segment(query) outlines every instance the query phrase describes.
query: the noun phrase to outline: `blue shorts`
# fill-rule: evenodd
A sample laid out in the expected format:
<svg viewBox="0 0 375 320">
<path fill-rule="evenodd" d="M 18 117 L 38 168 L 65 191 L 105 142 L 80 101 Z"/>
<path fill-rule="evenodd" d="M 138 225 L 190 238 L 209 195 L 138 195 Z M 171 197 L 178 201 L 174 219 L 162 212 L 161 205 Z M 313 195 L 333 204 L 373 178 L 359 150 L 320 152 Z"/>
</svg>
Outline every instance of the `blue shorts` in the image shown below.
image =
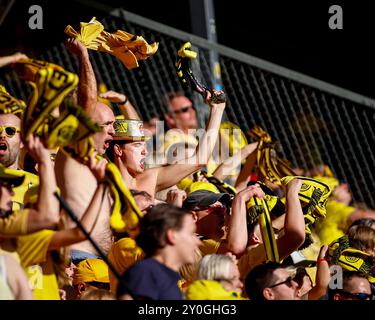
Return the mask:
<svg viewBox="0 0 375 320">
<path fill-rule="evenodd" d="M 76 265 L 81 261 L 82 261 L 89 258 L 98 259 L 100 259 L 100 257 L 98 256 L 84 251 L 72 249 L 70 252 L 70 258 L 72 263 Z"/>
</svg>

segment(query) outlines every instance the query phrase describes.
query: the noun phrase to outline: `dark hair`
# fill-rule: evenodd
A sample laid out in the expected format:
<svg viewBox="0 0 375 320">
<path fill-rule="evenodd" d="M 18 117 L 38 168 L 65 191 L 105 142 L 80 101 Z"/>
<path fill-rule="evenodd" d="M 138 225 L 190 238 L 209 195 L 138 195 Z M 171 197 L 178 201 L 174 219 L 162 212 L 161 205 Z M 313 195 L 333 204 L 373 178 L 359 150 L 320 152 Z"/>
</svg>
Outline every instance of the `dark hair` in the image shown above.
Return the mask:
<svg viewBox="0 0 375 320">
<path fill-rule="evenodd" d="M 109 292 L 110 288 L 110 284 L 108 283 L 100 282 L 96 281 L 93 281 L 89 282 L 85 282 L 89 285 L 95 287 L 99 289 L 108 290 Z"/>
<path fill-rule="evenodd" d="M 148 192 L 141 190 L 130 189 L 130 191 L 133 197 L 140 196 L 142 196 L 148 199 L 152 199 L 152 197 Z"/>
<path fill-rule="evenodd" d="M 186 215 L 190 215 L 191 214 L 187 211 L 172 205 L 163 203 L 155 206 L 141 219 L 139 224 L 140 232 L 136 239 L 138 245 L 145 253 L 147 257 L 151 256 L 159 249 L 163 248 L 167 245 L 166 236 L 166 232 L 171 229 L 180 230 L 183 224 L 183 220 Z"/>
<path fill-rule="evenodd" d="M 340 293 L 341 290 L 345 290 L 347 288 L 345 288 L 348 282 L 349 281 L 355 277 L 365 279 L 368 281 L 367 275 L 361 272 L 355 271 L 343 271 L 342 276 L 342 289 L 337 288 L 335 289 L 330 289 L 328 286 L 328 294 L 329 300 L 333 300 L 334 294 L 336 293 Z"/>
<path fill-rule="evenodd" d="M 375 219 L 369 218 L 361 218 L 363 219 L 359 219 L 353 222 L 349 228 L 350 229 L 352 227 L 357 225 L 362 226 L 370 227 L 371 228 L 375 223 Z"/>
<path fill-rule="evenodd" d="M 162 97 L 162 102 L 165 108 L 166 111 L 167 109 L 167 112 L 171 112 L 172 111 L 170 105 L 170 101 L 177 97 L 185 97 L 190 98 L 188 97 L 187 97 L 183 91 L 171 91 L 173 92 L 168 92 L 163 96 Z"/>
<path fill-rule="evenodd" d="M 114 154 L 114 147 L 116 144 L 121 146 L 129 142 L 133 142 L 134 141 L 118 140 L 112 140 L 109 145 L 109 146 L 106 151 L 106 155 L 111 162 L 114 162 L 115 157 Z"/>
<path fill-rule="evenodd" d="M 275 262 L 268 262 L 258 265 L 250 271 L 246 277 L 245 282 L 245 290 L 250 300 L 255 300 L 260 301 L 265 299 L 263 295 L 263 289 L 267 288 L 268 286 L 272 285 L 273 277 L 274 279 L 273 272 L 277 269 L 285 267 L 280 264 Z"/>
</svg>

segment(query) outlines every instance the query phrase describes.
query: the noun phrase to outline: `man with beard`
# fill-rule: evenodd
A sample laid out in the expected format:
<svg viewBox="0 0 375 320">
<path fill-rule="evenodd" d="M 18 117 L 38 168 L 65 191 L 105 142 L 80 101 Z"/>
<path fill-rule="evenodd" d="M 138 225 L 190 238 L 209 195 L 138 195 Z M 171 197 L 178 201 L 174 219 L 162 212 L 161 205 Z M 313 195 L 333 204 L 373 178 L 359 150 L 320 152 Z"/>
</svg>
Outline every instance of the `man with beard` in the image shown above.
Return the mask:
<svg viewBox="0 0 375 320">
<path fill-rule="evenodd" d="M 91 117 L 93 121 L 97 122 L 102 128 L 103 131 L 93 134 L 94 146 L 99 155 L 103 155 L 108 147 L 114 133 L 113 125 L 115 117 L 111 108 L 105 104 L 98 101 L 96 80 L 87 49 L 82 43 L 75 39 L 69 39 L 66 45 L 69 51 L 78 57 L 80 66 L 80 78 L 77 95 L 77 101 Z M 97 183 L 96 179 L 87 166 L 68 156 L 62 152 L 58 152 L 55 163 L 55 169 L 57 182 L 63 196 L 78 218 L 80 219 L 87 208 L 92 198 L 97 187 Z M 111 209 L 111 197 L 107 187 L 102 202 L 101 212 L 94 228 L 91 232 L 91 236 L 106 254 L 107 253 L 113 241 L 109 221 Z M 71 257 L 73 264 L 88 258 L 98 258 L 98 253 L 88 240 L 71 246 Z M 68 227 L 74 227 L 74 222 L 68 219 Z"/>
<path fill-rule="evenodd" d="M 18 210 L 23 208 L 25 194 L 29 188 L 39 185 L 39 178 L 34 174 L 20 169 L 20 158 L 21 150 L 23 147 L 20 130 L 21 124 L 21 120 L 17 115 L 11 114 L 0 114 L 0 163 L 5 167 L 13 170 L 17 170 L 25 176 L 22 184 L 12 190 L 14 194 L 12 198 L 13 204 L 13 210 Z"/>
<path fill-rule="evenodd" d="M 13 189 L 21 185 L 25 178 L 24 173 L 19 170 L 15 170 L 7 168 L 0 164 L 0 235 L 4 235 L 11 236 L 27 234 L 43 229 L 51 228 L 56 226 L 60 218 L 59 211 L 59 205 L 57 200 L 53 193 L 56 191 L 55 179 L 53 177 L 53 165 L 49 158 L 49 154 L 42 144 L 39 139 L 31 136 L 28 143 L 28 151 L 38 163 L 40 170 L 40 186 L 38 192 L 38 197 L 36 209 L 27 209 L 15 211 L 12 210 L 12 197 L 14 193 Z"/>
</svg>

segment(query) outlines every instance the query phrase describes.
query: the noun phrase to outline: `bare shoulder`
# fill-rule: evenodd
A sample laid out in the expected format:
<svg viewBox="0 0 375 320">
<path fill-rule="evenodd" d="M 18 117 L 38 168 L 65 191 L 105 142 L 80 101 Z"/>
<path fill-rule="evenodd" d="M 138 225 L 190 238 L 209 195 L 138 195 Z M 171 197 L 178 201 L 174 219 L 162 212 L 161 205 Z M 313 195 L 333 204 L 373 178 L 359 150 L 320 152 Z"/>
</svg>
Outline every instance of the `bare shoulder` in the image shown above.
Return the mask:
<svg viewBox="0 0 375 320">
<path fill-rule="evenodd" d="M 90 183 L 96 180 L 88 167 L 69 156 L 65 155 L 64 152 L 58 152 L 55 163 L 55 171 L 58 181 L 58 185 L 61 181 L 62 183 L 61 179 L 72 182 L 80 184 L 85 184 Z"/>
<path fill-rule="evenodd" d="M 151 168 L 147 169 L 137 177 L 137 189 L 146 191 L 152 195 L 153 196 L 154 196 L 156 189 L 156 185 L 160 169 L 160 167 L 153 167 L 155 168 Z"/>
<path fill-rule="evenodd" d="M 159 173 L 160 169 L 160 167 L 152 167 L 154 168 L 149 168 L 147 169 L 137 177 L 137 180 L 141 181 L 146 180 L 152 179 L 156 179 Z"/>
<path fill-rule="evenodd" d="M 88 167 L 82 164 L 69 156 L 62 153 L 64 152 L 59 152 L 56 158 L 55 169 L 57 184 L 61 191 L 62 195 L 79 217 L 81 217 L 90 202 L 92 197 L 95 192 L 97 185 L 96 179 Z"/>
</svg>

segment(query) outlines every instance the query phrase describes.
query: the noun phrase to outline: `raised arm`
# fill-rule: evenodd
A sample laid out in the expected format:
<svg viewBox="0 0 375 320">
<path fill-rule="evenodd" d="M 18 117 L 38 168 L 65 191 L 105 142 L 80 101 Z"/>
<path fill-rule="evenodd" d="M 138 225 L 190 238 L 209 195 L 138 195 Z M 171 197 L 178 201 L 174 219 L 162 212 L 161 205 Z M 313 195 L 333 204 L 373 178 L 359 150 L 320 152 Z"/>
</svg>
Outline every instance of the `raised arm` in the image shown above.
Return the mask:
<svg viewBox="0 0 375 320">
<path fill-rule="evenodd" d="M 229 157 L 219 165 L 213 173 L 213 175 L 217 178 L 221 180 L 224 180 L 232 171 L 234 169 L 241 164 L 241 161 L 248 157 L 257 148 L 258 142 L 254 142 L 256 143 L 252 143 L 245 146 L 231 157 Z"/>
<path fill-rule="evenodd" d="M 80 221 L 85 230 L 91 233 L 91 232 L 95 226 L 100 210 L 102 204 L 103 196 L 106 186 L 104 179 L 105 177 L 105 170 L 107 162 L 104 158 L 98 162 L 95 160 L 96 153 L 93 153 L 90 157 L 90 161 L 89 165 L 91 170 L 96 178 L 98 182 L 97 188 L 91 201 L 88 207 L 82 217 Z M 68 246 L 78 242 L 86 240 L 84 233 L 83 233 L 78 226 L 74 228 L 61 230 L 55 233 L 52 238 L 49 246 L 49 250 L 57 249 L 64 246 Z"/>
<path fill-rule="evenodd" d="M 57 199 L 54 195 L 54 193 L 57 189 L 56 181 L 53 164 L 50 158 L 50 154 L 38 137 L 30 136 L 28 142 L 26 143 L 26 147 L 29 154 L 34 158 L 38 165 L 39 178 L 40 182 L 39 185 L 37 205 L 35 210 L 31 209 L 29 212 L 27 229 L 28 233 L 36 231 L 45 228 L 53 228 L 58 222 L 60 218 L 59 210 L 59 204 Z"/>
<path fill-rule="evenodd" d="M 308 299 L 311 300 L 317 300 L 319 299 L 326 294 L 330 280 L 331 276 L 330 277 L 330 272 L 329 265 L 325 257 L 328 247 L 327 245 L 323 245 L 320 250 L 317 261 L 317 265 L 315 286 L 308 292 Z"/>
<path fill-rule="evenodd" d="M 141 119 L 138 113 L 126 95 L 113 91 L 108 91 L 99 95 L 100 97 L 108 100 L 111 102 L 119 104 L 119 108 L 122 114 L 124 115 L 125 119 L 140 120 L 142 120 Z"/>
<path fill-rule="evenodd" d="M 212 101 L 212 96 L 209 92 L 206 101 L 210 107 L 210 113 L 205 132 L 198 144 L 195 152 L 193 156 L 187 159 L 182 160 L 183 164 L 179 163 L 158 168 L 156 191 L 162 190 L 176 184 L 178 182 L 185 177 L 204 167 L 208 162 L 208 161 L 211 156 L 218 137 L 218 132 L 222 117 L 225 107 L 225 103 L 214 104 Z M 216 96 L 222 93 L 221 91 L 215 91 L 212 93 Z"/>
<path fill-rule="evenodd" d="M 281 238 L 277 239 L 277 245 L 280 259 L 283 259 L 288 256 L 302 245 L 305 240 L 305 226 L 304 217 L 298 194 L 302 185 L 302 180 L 294 179 L 288 183 L 286 187 L 286 211 L 284 229 L 284 234 Z"/>
<path fill-rule="evenodd" d="M 244 190 L 246 187 L 250 176 L 256 163 L 257 148 L 255 147 L 248 155 L 245 163 L 240 172 L 238 176 L 235 184 L 235 188 L 239 191 Z M 255 144 L 250 144 L 251 146 Z"/>
<path fill-rule="evenodd" d="M 78 104 L 84 108 L 89 113 L 93 111 L 96 105 L 97 101 L 97 84 L 94 71 L 89 58 L 89 54 L 87 49 L 81 42 L 73 38 L 71 38 L 66 41 L 66 47 L 70 52 L 78 57 L 80 69 L 79 78 L 79 82 L 77 95 L 77 99 Z"/>
<path fill-rule="evenodd" d="M 8 56 L 4 56 L 0 57 L 0 68 L 12 63 L 14 63 L 21 59 L 27 59 L 28 57 L 24 54 L 18 52 Z"/>
<path fill-rule="evenodd" d="M 233 200 L 232 205 L 232 212 L 230 220 L 228 233 L 227 240 L 227 244 L 228 248 L 234 255 L 239 255 L 246 251 L 248 240 L 247 220 L 246 213 L 247 207 L 247 203 L 251 197 L 255 196 L 261 199 L 264 197 L 264 193 L 257 183 L 247 187 L 236 195 Z"/>
</svg>

